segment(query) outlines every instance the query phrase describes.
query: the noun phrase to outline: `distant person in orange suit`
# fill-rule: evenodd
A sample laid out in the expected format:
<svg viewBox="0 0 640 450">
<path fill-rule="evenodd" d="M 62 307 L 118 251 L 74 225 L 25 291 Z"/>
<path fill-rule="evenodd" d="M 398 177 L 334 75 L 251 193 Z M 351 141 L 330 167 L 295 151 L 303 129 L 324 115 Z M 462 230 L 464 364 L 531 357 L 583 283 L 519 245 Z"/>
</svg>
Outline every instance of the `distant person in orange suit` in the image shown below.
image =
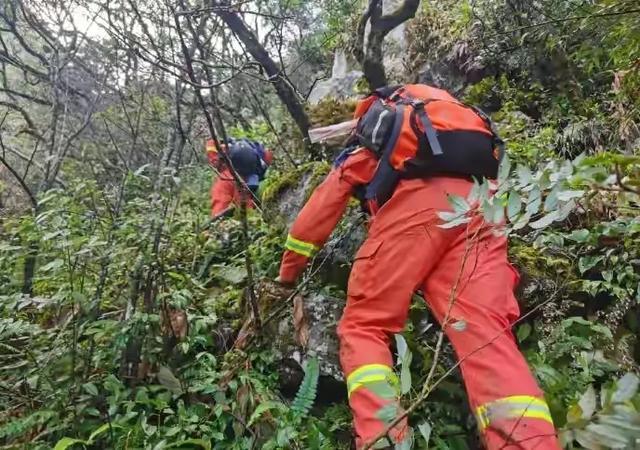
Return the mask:
<svg viewBox="0 0 640 450">
<path fill-rule="evenodd" d="M 273 160 L 272 152 L 258 142 L 245 139 L 229 140 L 229 145 L 221 143 L 221 151 L 226 152 L 236 172 L 242 179 L 250 192 L 246 199 L 248 208 L 253 208 L 260 183 L 264 178 L 267 169 Z M 211 139 L 206 142 L 206 150 L 209 163 L 218 174 L 212 184 L 210 192 L 211 198 L 211 217 L 215 218 L 228 212 L 241 203 L 242 193 L 234 179 L 230 169 L 220 155 L 214 141 Z"/>
</svg>

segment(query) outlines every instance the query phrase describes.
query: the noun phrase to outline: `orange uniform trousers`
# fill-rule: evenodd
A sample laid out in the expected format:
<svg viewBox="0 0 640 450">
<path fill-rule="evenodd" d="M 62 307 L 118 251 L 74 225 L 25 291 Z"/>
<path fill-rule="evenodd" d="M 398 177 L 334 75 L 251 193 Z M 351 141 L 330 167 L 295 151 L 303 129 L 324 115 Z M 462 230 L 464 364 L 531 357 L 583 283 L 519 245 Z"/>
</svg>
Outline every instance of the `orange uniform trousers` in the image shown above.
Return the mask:
<svg viewBox="0 0 640 450">
<path fill-rule="evenodd" d="M 224 212 L 233 204 L 236 205 L 241 205 L 242 196 L 229 170 L 225 168 L 213 182 L 210 190 L 211 206 L 211 217 L 215 217 Z M 246 196 L 247 208 L 254 208 L 254 202 L 251 194 L 247 192 Z"/>
<path fill-rule="evenodd" d="M 341 363 L 347 379 L 350 406 L 353 412 L 358 449 L 373 439 L 386 426 L 379 413 L 397 403 L 397 379 L 391 368 L 394 362 L 389 348 L 391 335 L 402 331 L 406 322 L 412 294 L 422 288 L 429 307 L 443 328 L 458 356 L 470 404 L 476 416 L 486 449 L 559 449 L 552 421 L 542 393 L 517 347 L 510 326 L 519 317 L 519 308 L 512 292 L 518 276 L 507 260 L 507 245 L 505 237 L 497 237 L 479 216 L 469 224 L 447 229 L 439 227 L 438 211 L 451 210 L 446 194 L 455 194 L 466 198 L 472 186 L 470 181 L 459 178 L 438 177 L 427 180 L 418 179 L 401 181 L 393 196 L 378 212 L 373 220 L 368 237 L 357 253 L 349 280 L 347 304 L 338 327 Z M 396 441 L 403 439 L 407 422 L 403 422 L 389 434 Z"/>
</svg>

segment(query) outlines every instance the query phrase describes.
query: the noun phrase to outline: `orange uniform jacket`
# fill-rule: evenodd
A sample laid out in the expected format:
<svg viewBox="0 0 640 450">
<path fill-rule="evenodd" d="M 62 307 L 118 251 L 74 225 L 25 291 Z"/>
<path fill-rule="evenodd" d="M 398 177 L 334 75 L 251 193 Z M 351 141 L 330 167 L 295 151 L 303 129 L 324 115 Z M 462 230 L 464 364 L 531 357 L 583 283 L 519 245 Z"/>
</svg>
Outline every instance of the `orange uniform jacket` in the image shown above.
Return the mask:
<svg viewBox="0 0 640 450">
<path fill-rule="evenodd" d="M 360 148 L 351 153 L 343 163 L 333 168 L 321 185 L 317 187 L 309 200 L 300 212 L 291 229 L 285 244 L 285 251 L 280 268 L 280 281 L 287 283 L 294 282 L 304 269 L 310 257 L 322 247 L 343 215 L 356 187 L 369 183 L 373 176 L 378 163 L 376 157 L 369 149 Z"/>
</svg>

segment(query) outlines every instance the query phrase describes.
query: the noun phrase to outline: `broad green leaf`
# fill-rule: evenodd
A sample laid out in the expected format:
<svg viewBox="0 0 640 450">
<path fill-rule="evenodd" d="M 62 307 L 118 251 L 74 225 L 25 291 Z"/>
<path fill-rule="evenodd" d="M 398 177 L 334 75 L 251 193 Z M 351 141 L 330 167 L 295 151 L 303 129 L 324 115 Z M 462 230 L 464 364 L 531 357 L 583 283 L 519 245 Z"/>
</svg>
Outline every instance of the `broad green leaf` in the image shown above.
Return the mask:
<svg viewBox="0 0 640 450">
<path fill-rule="evenodd" d="M 168 389 L 175 394 L 182 394 L 182 387 L 180 381 L 175 376 L 169 368 L 165 366 L 160 366 L 157 376 L 160 383 Z"/>
<path fill-rule="evenodd" d="M 77 444 L 82 444 L 83 446 L 88 443 L 87 442 L 83 440 L 67 437 L 63 437 L 63 438 L 59 440 L 56 444 L 54 448 L 54 450 L 65 450 Z"/>
<path fill-rule="evenodd" d="M 452 218 L 449 220 L 445 220 L 444 223 L 438 225 L 439 228 L 448 229 L 471 222 L 471 218 L 466 216 L 457 216 L 457 218 Z M 456 214 L 454 213 L 438 213 L 444 221 L 443 214 Z"/>
<path fill-rule="evenodd" d="M 522 165 L 518 165 L 516 171 L 518 178 L 518 180 L 521 186 L 524 186 L 530 183 L 532 179 L 532 173 L 529 167 Z"/>
<path fill-rule="evenodd" d="M 595 413 L 596 407 L 596 394 L 594 389 L 592 385 L 590 385 L 585 392 L 581 397 L 578 403 L 581 409 L 582 413 L 582 418 L 588 419 Z"/>
<path fill-rule="evenodd" d="M 629 448 L 626 446 L 630 443 L 625 430 L 612 426 L 596 423 L 591 423 L 585 428 L 590 432 L 591 432 L 602 445 L 614 449 L 620 449 Z"/>
<path fill-rule="evenodd" d="M 603 445 L 600 438 L 595 434 L 585 429 L 579 429 L 574 431 L 576 441 L 583 447 L 590 450 L 604 450 L 605 447 Z"/>
<path fill-rule="evenodd" d="M 527 226 L 531 218 L 531 214 L 530 213 L 526 213 L 522 215 L 518 218 L 518 219 L 513 225 L 513 230 L 519 230 Z"/>
<path fill-rule="evenodd" d="M 99 393 L 97 387 L 92 383 L 87 383 L 83 385 L 84 390 L 91 395 L 94 396 L 94 397 L 99 395 Z"/>
<path fill-rule="evenodd" d="M 480 191 L 480 184 L 476 178 L 474 178 L 473 181 L 473 186 L 467 198 L 467 202 L 471 204 L 472 204 L 476 203 L 479 199 Z"/>
<path fill-rule="evenodd" d="M 567 191 L 562 191 L 557 193 L 557 199 L 564 202 L 580 198 L 584 195 L 584 191 L 580 190 L 565 190 Z"/>
<path fill-rule="evenodd" d="M 165 448 L 173 448 L 185 446 L 190 446 L 187 448 L 193 448 L 193 446 L 199 447 L 205 450 L 211 450 L 211 442 L 203 439 L 188 439 L 173 443 Z"/>
<path fill-rule="evenodd" d="M 486 200 L 483 202 L 482 209 L 484 219 L 489 223 L 498 224 L 502 222 L 504 217 L 504 209 L 503 205 L 498 202 L 497 199 L 493 198 L 492 201 Z"/>
<path fill-rule="evenodd" d="M 562 204 L 557 211 L 558 211 L 558 221 L 562 221 L 566 219 L 569 215 L 575 208 L 576 204 L 575 200 L 571 200 L 566 203 Z"/>
<path fill-rule="evenodd" d="M 576 423 L 582 420 L 583 415 L 582 408 L 577 404 L 570 406 L 567 412 L 567 416 L 566 414 L 567 422 L 571 424 Z"/>
<path fill-rule="evenodd" d="M 625 402 L 631 400 L 637 392 L 640 381 L 636 375 L 632 373 L 627 373 L 617 382 L 615 391 L 612 398 L 613 403 L 620 403 Z"/>
<path fill-rule="evenodd" d="M 558 196 L 559 188 L 560 187 L 556 186 L 548 193 L 545 199 L 544 204 L 544 208 L 543 208 L 545 212 L 549 212 L 553 210 L 557 207 L 558 201 Z"/>
<path fill-rule="evenodd" d="M 599 415 L 599 423 L 617 428 L 629 434 L 632 434 L 640 438 L 640 423 L 634 423 L 633 420 L 637 421 L 639 417 L 638 413 L 635 413 L 635 417 L 630 418 L 628 417 L 611 416 L 602 414 L 603 415 Z"/>
<path fill-rule="evenodd" d="M 542 202 L 541 193 L 540 189 L 535 185 L 529 194 L 526 205 L 525 211 L 531 215 L 538 213 Z"/>
<path fill-rule="evenodd" d="M 578 263 L 578 267 L 581 274 L 583 274 L 594 267 L 605 258 L 602 256 L 596 256 L 590 255 L 588 256 L 584 256 L 579 258 Z"/>
<path fill-rule="evenodd" d="M 401 392 L 403 395 L 407 393 L 411 390 L 412 383 L 411 376 L 411 369 L 412 353 L 408 349 L 403 358 L 402 362 L 400 378 L 401 388 Z"/>
<path fill-rule="evenodd" d="M 570 239 L 574 241 L 579 243 L 583 243 L 587 241 L 589 237 L 590 233 L 589 230 L 583 229 L 579 229 L 581 230 L 573 230 L 571 234 L 567 237 Z"/>
<path fill-rule="evenodd" d="M 293 437 L 295 433 L 295 430 L 291 427 L 284 427 L 279 430 L 277 434 L 276 440 L 278 445 L 282 447 L 283 447 L 287 446 Z"/>
<path fill-rule="evenodd" d="M 517 332 L 517 336 L 518 342 L 522 343 L 525 340 L 530 336 L 532 329 L 531 325 L 527 323 L 525 323 L 518 327 Z"/>
<path fill-rule="evenodd" d="M 40 268 L 41 271 L 46 272 L 62 267 L 64 265 L 64 261 L 61 259 L 57 259 L 53 261 L 52 261 L 45 265 Z"/>
<path fill-rule="evenodd" d="M 522 202 L 521 198 L 518 192 L 514 190 L 509 193 L 508 201 L 507 206 L 507 216 L 510 222 L 513 222 L 517 217 L 520 211 Z"/>
<path fill-rule="evenodd" d="M 218 265 L 215 275 L 227 282 L 231 284 L 238 284 L 242 282 L 246 279 L 247 275 L 246 268 L 236 266 Z"/>
<path fill-rule="evenodd" d="M 254 411 L 251 416 L 246 426 L 250 426 L 257 420 L 266 412 L 270 410 L 274 409 L 278 407 L 277 403 L 272 401 L 268 401 L 259 404 Z"/>
<path fill-rule="evenodd" d="M 460 215 L 466 213 L 470 211 L 471 207 L 463 197 L 456 195 L 448 194 L 448 200 L 452 207 L 454 211 Z"/>
<path fill-rule="evenodd" d="M 373 393 L 378 397 L 389 400 L 397 398 L 397 390 L 392 387 L 388 382 L 384 381 L 380 381 L 368 384 L 367 385 L 367 389 Z"/>
<path fill-rule="evenodd" d="M 394 403 L 390 403 L 380 408 L 376 413 L 375 416 L 386 424 L 389 424 L 393 422 L 397 416 L 398 412 L 398 406 Z"/>
<path fill-rule="evenodd" d="M 534 229 L 541 229 L 547 227 L 553 223 L 558 217 L 558 211 L 553 211 L 547 214 L 540 219 L 529 223 L 529 226 Z"/>
<path fill-rule="evenodd" d="M 500 163 L 498 171 L 498 184 L 501 185 L 507 180 L 509 179 L 511 168 L 511 162 L 507 154 L 505 153 Z"/>
<path fill-rule="evenodd" d="M 120 428 L 120 429 L 124 427 L 120 426 L 122 425 L 105 423 L 99 427 L 89 436 L 88 443 L 93 444 L 96 437 L 103 433 L 111 428 L 113 429 Z"/>
<path fill-rule="evenodd" d="M 431 425 L 427 422 L 420 423 L 417 427 L 423 437 L 425 441 L 425 447 L 423 448 L 428 448 L 428 446 L 432 429 Z"/>
<path fill-rule="evenodd" d="M 167 448 L 167 443 L 166 439 L 164 439 L 159 442 L 153 447 L 153 450 L 162 450 L 166 448 Z"/>
<path fill-rule="evenodd" d="M 394 336 L 396 344 L 397 354 L 397 363 L 395 364 L 401 364 L 404 357 L 408 349 L 408 347 L 406 341 L 402 335 L 400 334 L 395 334 Z"/>
</svg>

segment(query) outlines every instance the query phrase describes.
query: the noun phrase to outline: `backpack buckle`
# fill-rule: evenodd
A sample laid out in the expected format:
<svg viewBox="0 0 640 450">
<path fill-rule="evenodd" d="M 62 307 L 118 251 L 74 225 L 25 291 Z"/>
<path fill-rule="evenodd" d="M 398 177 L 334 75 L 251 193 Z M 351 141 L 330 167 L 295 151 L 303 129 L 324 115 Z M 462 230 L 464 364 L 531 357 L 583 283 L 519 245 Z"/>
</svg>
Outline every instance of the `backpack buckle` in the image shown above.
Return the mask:
<svg viewBox="0 0 640 450">
<path fill-rule="evenodd" d="M 419 110 L 423 110 L 425 106 L 425 102 L 421 100 L 412 100 L 411 103 L 411 105 L 414 109 Z"/>
</svg>

